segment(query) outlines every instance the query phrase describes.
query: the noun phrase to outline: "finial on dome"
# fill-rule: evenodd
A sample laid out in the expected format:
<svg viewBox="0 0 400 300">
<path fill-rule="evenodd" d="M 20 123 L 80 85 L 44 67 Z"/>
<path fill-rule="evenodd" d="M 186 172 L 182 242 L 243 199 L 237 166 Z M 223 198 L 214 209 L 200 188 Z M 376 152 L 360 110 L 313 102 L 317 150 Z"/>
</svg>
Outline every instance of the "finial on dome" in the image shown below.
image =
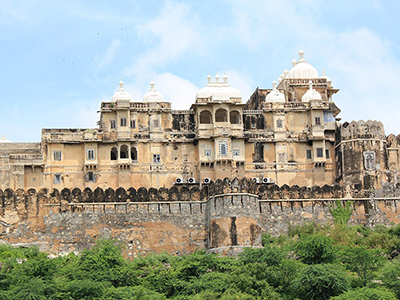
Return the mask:
<svg viewBox="0 0 400 300">
<path fill-rule="evenodd" d="M 298 53 L 300 57 L 300 61 L 303 61 L 304 60 L 304 56 L 305 52 L 302 50 L 301 49 Z"/>
<path fill-rule="evenodd" d="M 308 85 L 309 85 L 309 89 L 312 90 L 313 88 L 312 82 L 313 81 L 309 80 Z"/>
<path fill-rule="evenodd" d="M 226 74 L 226 72 L 225 74 L 224 72 L 223 81 L 226 85 L 228 77 Z"/>
<path fill-rule="evenodd" d="M 273 90 L 277 89 L 276 88 L 277 82 L 275 80 L 272 82 Z"/>
<path fill-rule="evenodd" d="M 209 74 L 207 77 L 208 84 L 211 82 L 212 78 L 213 77 Z"/>
<path fill-rule="evenodd" d="M 283 73 L 286 78 L 289 73 L 289 71 L 285 68 L 284 72 Z"/>
<path fill-rule="evenodd" d="M 216 82 L 218 82 L 220 78 L 220 77 L 217 73 L 215 77 Z"/>
<path fill-rule="evenodd" d="M 123 86 L 124 84 L 122 80 L 120 80 L 119 85 L 120 88 L 118 89 L 123 90 Z"/>
<path fill-rule="evenodd" d="M 154 91 L 155 89 L 155 84 L 153 80 L 152 80 L 150 84 L 151 89 L 150 90 L 150 91 Z"/>
<path fill-rule="evenodd" d="M 294 58 L 291 63 L 293 67 L 297 64 L 297 62 Z"/>
</svg>

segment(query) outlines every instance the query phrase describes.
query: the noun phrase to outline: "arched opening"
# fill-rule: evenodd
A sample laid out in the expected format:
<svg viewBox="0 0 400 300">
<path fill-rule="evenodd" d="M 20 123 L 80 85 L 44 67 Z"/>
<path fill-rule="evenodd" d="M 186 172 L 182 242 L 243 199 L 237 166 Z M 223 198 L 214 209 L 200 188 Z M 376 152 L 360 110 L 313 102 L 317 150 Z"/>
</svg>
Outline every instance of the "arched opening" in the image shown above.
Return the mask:
<svg viewBox="0 0 400 300">
<path fill-rule="evenodd" d="M 122 145 L 120 148 L 120 159 L 124 159 L 129 158 L 128 146 L 126 145 Z"/>
<path fill-rule="evenodd" d="M 217 110 L 215 114 L 215 121 L 218 122 L 227 122 L 227 111 L 224 109 L 221 108 Z"/>
<path fill-rule="evenodd" d="M 118 156 L 118 151 L 116 147 L 113 147 L 110 152 L 110 159 L 113 160 L 117 160 Z"/>
<path fill-rule="evenodd" d="M 240 124 L 240 113 L 237 111 L 231 111 L 230 114 L 230 120 L 231 124 Z"/>
<path fill-rule="evenodd" d="M 210 111 L 205 110 L 200 113 L 200 124 L 212 124 L 212 116 Z"/>
<path fill-rule="evenodd" d="M 132 147 L 131 150 L 131 157 L 132 161 L 135 161 L 136 163 L 137 159 L 137 151 L 136 147 Z"/>
</svg>

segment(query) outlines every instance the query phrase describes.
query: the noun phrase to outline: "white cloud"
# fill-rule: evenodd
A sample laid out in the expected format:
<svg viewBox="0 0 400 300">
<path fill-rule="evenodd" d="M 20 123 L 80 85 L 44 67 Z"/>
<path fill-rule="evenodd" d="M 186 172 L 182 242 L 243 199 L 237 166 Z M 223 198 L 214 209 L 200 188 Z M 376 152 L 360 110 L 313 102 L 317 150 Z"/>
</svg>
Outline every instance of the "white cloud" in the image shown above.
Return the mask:
<svg viewBox="0 0 400 300">
<path fill-rule="evenodd" d="M 107 66 L 113 61 L 115 56 L 121 45 L 121 43 L 118 39 L 114 39 L 111 44 L 106 50 L 103 54 L 99 55 L 95 58 L 96 68 L 98 69 L 102 69 Z"/>
<path fill-rule="evenodd" d="M 178 60 L 189 51 L 198 51 L 202 48 L 201 38 L 196 27 L 198 24 L 197 17 L 190 11 L 189 7 L 182 3 L 175 3 L 168 1 L 162 10 L 160 15 L 144 24 L 139 25 L 137 28 L 139 35 L 143 41 L 149 45 L 148 51 L 142 54 L 133 66 L 126 69 L 124 73 L 137 76 L 151 73 L 155 68 L 163 66 L 170 61 Z"/>
<path fill-rule="evenodd" d="M 189 109 L 191 105 L 195 102 L 195 97 L 197 92 L 199 88 L 188 80 L 175 75 L 170 73 L 161 73 L 163 74 L 158 74 L 154 77 L 155 85 L 156 89 L 164 95 L 164 101 L 172 103 L 172 109 L 181 109 L 185 110 Z"/>
</svg>

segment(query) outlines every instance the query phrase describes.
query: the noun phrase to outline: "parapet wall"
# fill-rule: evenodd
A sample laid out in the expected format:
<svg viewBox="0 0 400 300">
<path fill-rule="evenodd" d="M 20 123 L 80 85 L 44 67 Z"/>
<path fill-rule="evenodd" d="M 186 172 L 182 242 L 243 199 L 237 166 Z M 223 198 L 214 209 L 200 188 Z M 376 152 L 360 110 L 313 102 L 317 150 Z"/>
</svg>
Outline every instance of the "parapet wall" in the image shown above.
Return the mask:
<svg viewBox="0 0 400 300">
<path fill-rule="evenodd" d="M 129 257 L 152 252 L 189 253 L 201 248 L 224 253 L 228 253 L 235 248 L 261 245 L 261 233 L 266 232 L 276 235 L 286 232 L 290 226 L 300 225 L 305 222 L 333 223 L 329 208 L 333 206 L 336 198 L 344 202 L 352 200 L 354 211 L 350 223 L 369 225 L 399 223 L 398 207 L 400 207 L 399 189 L 392 189 L 378 193 L 370 193 L 368 198 L 362 191 L 351 193 L 358 198 L 348 199 L 349 195 L 338 186 L 331 186 L 307 188 L 257 184 L 252 181 L 244 180 L 220 180 L 203 187 L 177 186 L 170 189 L 142 189 L 92 190 L 66 189 L 60 191 L 10 190 L 0 191 L 0 235 L 3 242 L 20 245 L 38 245 L 43 250 L 59 253 L 82 250 L 92 245 L 97 238 L 117 238 L 126 244 L 126 252 Z"/>
</svg>

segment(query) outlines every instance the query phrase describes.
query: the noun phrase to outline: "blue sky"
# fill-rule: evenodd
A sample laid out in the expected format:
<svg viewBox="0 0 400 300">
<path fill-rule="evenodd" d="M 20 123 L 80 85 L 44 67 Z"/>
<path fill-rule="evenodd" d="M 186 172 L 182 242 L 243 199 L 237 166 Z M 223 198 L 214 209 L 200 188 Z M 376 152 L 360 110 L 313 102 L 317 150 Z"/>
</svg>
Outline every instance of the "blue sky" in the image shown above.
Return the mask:
<svg viewBox="0 0 400 300">
<path fill-rule="evenodd" d="M 85 1 L 5 0 L 0 2 L 0 86 L 2 94 L 1 105 L 0 132 L 13 142 L 40 141 L 41 128 L 94 128 L 99 117 L 97 111 L 102 101 L 109 101 L 116 90 L 120 79 L 124 80 L 126 90 L 132 94 L 134 101 L 140 101 L 149 88 L 150 81 L 154 79 L 157 88 L 164 96 L 165 101 L 172 102 L 173 109 L 188 109 L 195 99 L 196 91 L 206 85 L 206 76 L 227 73 L 231 85 L 241 90 L 244 103 L 256 87 L 271 88 L 271 82 L 278 79 L 285 68 L 290 69 L 293 58 L 299 59 L 297 53 L 301 48 L 306 52 L 305 59 L 316 68 L 321 76 L 324 69 L 335 87 L 341 90 L 333 99 L 340 108 L 342 121 L 375 119 L 384 122 L 386 133 L 400 134 L 397 108 L 400 100 L 400 36 L 399 23 L 400 1 L 361 1 L 285 0 L 263 1 L 257 0 L 235 1 L 151 1 L 147 0 L 117 1 Z"/>
</svg>

